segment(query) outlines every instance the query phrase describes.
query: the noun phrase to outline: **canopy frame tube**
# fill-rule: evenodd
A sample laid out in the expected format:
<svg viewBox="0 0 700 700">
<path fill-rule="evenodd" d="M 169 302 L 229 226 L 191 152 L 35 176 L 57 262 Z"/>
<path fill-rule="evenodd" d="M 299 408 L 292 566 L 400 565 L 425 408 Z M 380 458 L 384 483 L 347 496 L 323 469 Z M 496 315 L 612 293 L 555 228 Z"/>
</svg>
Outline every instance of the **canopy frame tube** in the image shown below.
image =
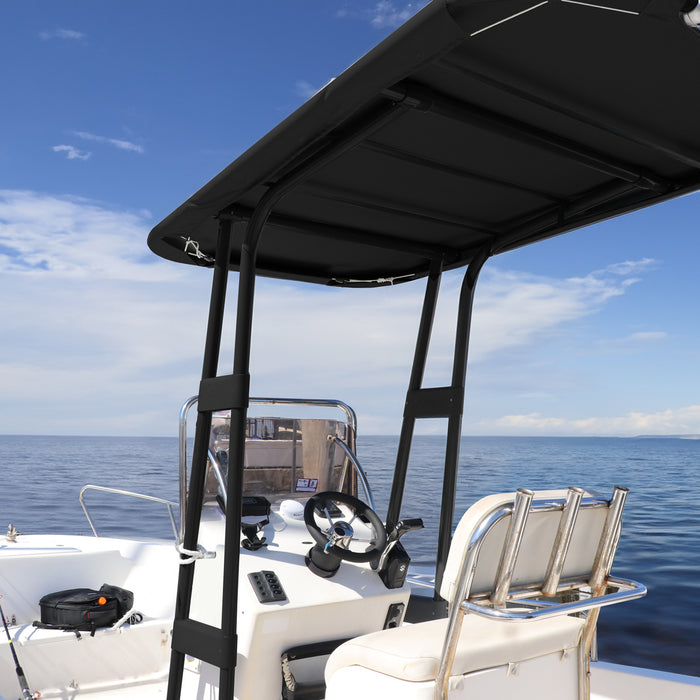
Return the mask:
<svg viewBox="0 0 700 700">
<path fill-rule="evenodd" d="M 442 270 L 442 260 L 434 260 L 428 278 L 405 406 L 392 487 L 386 520 L 389 531 L 399 520 L 416 420 L 422 418 L 448 418 L 436 563 L 434 600 L 440 600 L 439 592 L 451 541 L 459 458 L 459 452 L 465 391 L 469 340 L 475 290 L 479 274 L 484 264 L 491 254 L 491 247 L 489 243 L 478 252 L 465 271 L 461 289 L 458 309 L 451 385 L 447 387 L 426 388 L 422 386 L 438 296 Z"/>
</svg>

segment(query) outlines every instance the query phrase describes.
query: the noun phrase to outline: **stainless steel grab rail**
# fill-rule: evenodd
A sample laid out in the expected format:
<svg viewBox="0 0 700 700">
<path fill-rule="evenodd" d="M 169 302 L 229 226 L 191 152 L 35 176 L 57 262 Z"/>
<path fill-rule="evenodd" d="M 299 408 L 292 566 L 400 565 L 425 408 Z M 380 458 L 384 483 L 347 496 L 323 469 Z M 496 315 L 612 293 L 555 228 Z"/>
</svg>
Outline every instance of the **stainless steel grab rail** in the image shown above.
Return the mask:
<svg viewBox="0 0 700 700">
<path fill-rule="evenodd" d="M 181 407 L 179 418 L 179 516 L 177 540 L 177 545 L 184 543 L 186 503 L 187 499 L 187 420 L 190 410 L 198 402 L 198 396 L 192 396 Z M 213 468 L 222 496 L 224 507 L 227 503 L 227 497 L 226 478 L 217 459 L 209 449 L 208 456 Z"/>
<path fill-rule="evenodd" d="M 190 410 L 198 401 L 198 396 L 193 396 L 186 401 L 181 408 L 179 416 L 179 502 L 180 506 L 179 511 L 178 546 L 184 542 L 185 526 L 185 518 L 187 498 L 187 418 Z"/>
<path fill-rule="evenodd" d="M 355 435 L 357 434 L 357 419 L 355 411 L 348 405 L 341 401 L 333 399 L 305 399 L 283 398 L 255 397 L 250 397 L 250 405 L 296 405 L 315 406 L 329 408 L 337 408 L 343 411 L 352 430 Z"/>
<path fill-rule="evenodd" d="M 539 619 L 545 619 L 563 615 L 569 615 L 640 598 L 646 596 L 647 590 L 643 584 L 632 580 L 609 577 L 606 589 L 615 589 L 608 593 L 565 603 L 519 600 L 512 601 L 519 606 L 515 609 L 504 607 L 488 607 L 484 605 L 466 600 L 459 605 L 462 612 L 475 614 L 479 616 L 513 622 L 522 622 Z M 531 607 L 532 609 L 521 609 Z"/>
<path fill-rule="evenodd" d="M 376 510 L 374 501 L 367 477 L 356 455 L 344 441 L 337 437 L 328 435 L 328 439 L 342 448 L 353 465 L 357 473 L 365 495 L 367 503 L 372 510 Z M 344 468 L 338 481 L 337 489 L 339 492 L 345 479 L 346 468 Z"/>
<path fill-rule="evenodd" d="M 131 497 L 142 500 L 153 502 L 161 503 L 167 506 L 169 516 L 175 539 L 179 537 L 173 513 L 173 508 L 179 504 L 161 498 L 135 492 L 124 490 L 88 484 L 81 489 L 79 496 L 79 501 L 89 523 L 95 537 L 99 537 L 84 500 L 84 495 L 86 491 L 91 490 Z"/>
</svg>

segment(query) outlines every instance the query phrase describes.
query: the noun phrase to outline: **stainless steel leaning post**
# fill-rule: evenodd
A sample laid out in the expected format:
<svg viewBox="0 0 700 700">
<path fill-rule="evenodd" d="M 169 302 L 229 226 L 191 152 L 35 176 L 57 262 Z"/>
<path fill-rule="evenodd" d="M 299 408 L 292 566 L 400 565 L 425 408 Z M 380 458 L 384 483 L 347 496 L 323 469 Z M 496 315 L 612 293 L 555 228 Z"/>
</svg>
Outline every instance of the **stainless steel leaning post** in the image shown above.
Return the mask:
<svg viewBox="0 0 700 700">
<path fill-rule="evenodd" d="M 459 640 L 464 616 L 469 613 L 515 623 L 588 611 L 578 647 L 578 700 L 590 699 L 590 649 L 601 607 L 641 597 L 647 593 L 645 587 L 633 581 L 611 578 L 610 573 L 621 530 L 621 515 L 629 490 L 616 486 L 610 501 L 594 497 L 584 498 L 585 492 L 579 488 L 569 488 L 565 499 L 534 500 L 534 492 L 519 488 L 513 501 L 486 514 L 475 527 L 463 557 L 455 587 L 440 664 L 436 675 L 435 700 L 446 700 L 449 680 Z M 511 590 L 511 585 L 529 515 L 550 511 L 562 510 L 548 563 L 540 584 L 531 584 Z M 579 512 L 582 508 L 607 507 L 607 512 L 590 574 L 582 579 L 560 581 Z M 506 517 L 510 518 L 490 598 L 479 595 L 479 601 L 470 600 L 470 591 L 477 567 L 480 550 L 488 533 Z M 561 592 L 576 592 L 578 599 L 570 602 L 557 602 L 551 599 Z M 518 610 L 508 609 L 508 602 L 518 601 Z"/>
</svg>

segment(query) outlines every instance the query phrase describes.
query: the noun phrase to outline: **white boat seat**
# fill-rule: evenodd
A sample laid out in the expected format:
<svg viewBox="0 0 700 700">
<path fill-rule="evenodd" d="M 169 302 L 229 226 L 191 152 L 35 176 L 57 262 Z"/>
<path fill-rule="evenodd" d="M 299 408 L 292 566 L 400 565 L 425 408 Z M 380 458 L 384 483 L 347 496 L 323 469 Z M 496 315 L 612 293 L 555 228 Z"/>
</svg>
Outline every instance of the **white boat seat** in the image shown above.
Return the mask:
<svg viewBox="0 0 700 700">
<path fill-rule="evenodd" d="M 505 623 L 472 615 L 465 619 L 452 669 L 452 675 L 463 675 L 471 672 L 514 663 L 558 651 L 562 652 L 577 647 L 585 619 L 565 616 L 535 621 L 529 624 Z M 439 619 L 368 634 L 344 643 L 332 654 L 326 666 L 327 682 L 337 670 L 346 666 L 360 666 L 378 673 L 411 682 L 434 681 L 439 666 L 448 623 L 448 619 Z"/>
<path fill-rule="evenodd" d="M 622 510 L 628 490 L 616 488 L 612 500 L 590 495 L 580 489 L 534 493 L 523 488 L 516 494 L 500 494 L 481 499 L 465 513 L 454 534 L 440 590 L 449 605 L 449 617 L 369 634 L 344 643 L 331 655 L 326 666 L 327 700 L 345 699 L 347 686 L 377 683 L 396 698 L 445 698 L 456 680 L 466 698 L 486 693 L 501 697 L 529 691 L 534 666 L 558 684 L 541 698 L 588 698 L 588 653 L 600 606 L 640 597 L 646 592 L 642 585 L 609 577 L 620 531 Z M 493 673 L 498 667 L 506 667 L 506 673 Z"/>
</svg>

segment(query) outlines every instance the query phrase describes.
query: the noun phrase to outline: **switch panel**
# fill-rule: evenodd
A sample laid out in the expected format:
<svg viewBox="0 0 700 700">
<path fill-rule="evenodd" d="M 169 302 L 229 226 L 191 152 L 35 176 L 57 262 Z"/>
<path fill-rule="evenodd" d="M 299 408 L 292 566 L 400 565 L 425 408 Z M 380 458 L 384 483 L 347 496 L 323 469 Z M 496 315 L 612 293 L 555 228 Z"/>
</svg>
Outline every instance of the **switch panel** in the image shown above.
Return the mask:
<svg viewBox="0 0 700 700">
<path fill-rule="evenodd" d="M 272 571 L 261 571 L 252 573 L 248 575 L 250 581 L 260 602 L 265 603 L 283 601 L 288 600 L 276 574 Z"/>
</svg>

